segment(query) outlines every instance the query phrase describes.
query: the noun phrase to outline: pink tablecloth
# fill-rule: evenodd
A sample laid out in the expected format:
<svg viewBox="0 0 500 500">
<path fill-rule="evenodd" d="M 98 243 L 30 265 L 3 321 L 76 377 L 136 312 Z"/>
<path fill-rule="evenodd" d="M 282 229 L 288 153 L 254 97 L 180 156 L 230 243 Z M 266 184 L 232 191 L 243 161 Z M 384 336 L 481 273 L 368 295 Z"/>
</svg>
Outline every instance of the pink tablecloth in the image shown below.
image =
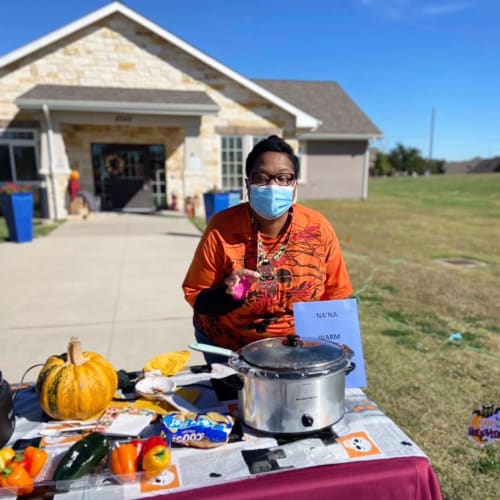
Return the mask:
<svg viewBox="0 0 500 500">
<path fill-rule="evenodd" d="M 295 498 L 350 500 L 438 500 L 442 499 L 439 483 L 431 465 L 426 458 L 419 457 L 399 458 L 338 464 L 280 472 L 229 483 L 221 484 L 200 489 L 183 491 L 153 498 L 163 498 L 171 500 L 191 499 L 195 498 L 224 500 L 230 499 L 275 500 Z"/>
</svg>

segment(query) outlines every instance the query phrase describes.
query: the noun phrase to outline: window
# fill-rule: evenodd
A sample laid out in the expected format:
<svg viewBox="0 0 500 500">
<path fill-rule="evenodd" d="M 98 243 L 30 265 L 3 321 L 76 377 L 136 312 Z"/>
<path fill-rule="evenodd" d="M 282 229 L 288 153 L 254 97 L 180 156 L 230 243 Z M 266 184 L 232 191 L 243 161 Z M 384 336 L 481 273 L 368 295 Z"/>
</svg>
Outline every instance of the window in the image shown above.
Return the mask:
<svg viewBox="0 0 500 500">
<path fill-rule="evenodd" d="M 10 157 L 10 151 L 7 145 L 0 144 L 0 182 L 8 182 L 13 180 L 12 173 L 12 169 Z"/>
<path fill-rule="evenodd" d="M 233 136 L 224 136 L 222 140 L 221 154 L 222 154 L 221 162 L 222 172 L 222 189 L 227 190 L 241 190 L 243 186 L 243 178 L 244 174 L 243 170 L 243 137 Z"/>
<path fill-rule="evenodd" d="M 29 130 L 4 130 L 0 132 L 0 182 L 32 182 L 38 180 L 36 137 L 35 131 Z"/>
<path fill-rule="evenodd" d="M 246 199 L 246 192 L 244 180 L 246 176 L 245 173 L 245 161 L 253 146 L 263 139 L 268 136 L 221 136 L 221 159 L 222 181 L 222 190 L 239 191 L 242 199 Z"/>
<path fill-rule="evenodd" d="M 13 146 L 14 159 L 17 181 L 29 181 L 37 179 L 36 158 L 34 146 Z"/>
</svg>

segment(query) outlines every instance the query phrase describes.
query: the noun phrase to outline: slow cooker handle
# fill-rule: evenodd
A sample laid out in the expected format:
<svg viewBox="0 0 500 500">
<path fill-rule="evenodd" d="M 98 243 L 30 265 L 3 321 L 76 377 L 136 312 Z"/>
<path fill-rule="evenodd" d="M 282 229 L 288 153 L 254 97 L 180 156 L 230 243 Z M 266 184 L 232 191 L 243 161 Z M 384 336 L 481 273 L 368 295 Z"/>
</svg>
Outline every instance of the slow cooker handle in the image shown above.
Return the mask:
<svg viewBox="0 0 500 500">
<path fill-rule="evenodd" d="M 215 354 L 228 357 L 230 358 L 233 357 L 239 358 L 239 354 L 231 350 L 208 344 L 199 343 L 195 342 L 188 345 L 191 349 L 203 352 Z"/>
<path fill-rule="evenodd" d="M 290 334 L 286 336 L 286 340 L 283 341 L 283 344 L 292 347 L 296 347 L 303 344 L 301 343 L 299 335 Z"/>
</svg>

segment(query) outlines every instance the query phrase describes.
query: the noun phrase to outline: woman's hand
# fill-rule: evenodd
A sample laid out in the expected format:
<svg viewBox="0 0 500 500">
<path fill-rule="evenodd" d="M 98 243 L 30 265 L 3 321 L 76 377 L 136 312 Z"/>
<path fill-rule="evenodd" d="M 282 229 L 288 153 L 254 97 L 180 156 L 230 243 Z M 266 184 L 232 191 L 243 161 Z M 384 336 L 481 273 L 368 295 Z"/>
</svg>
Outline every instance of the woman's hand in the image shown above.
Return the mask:
<svg viewBox="0 0 500 500">
<path fill-rule="evenodd" d="M 245 298 L 249 289 L 251 288 L 253 282 L 257 280 L 261 276 L 258 272 L 248 269 L 241 269 L 235 271 L 229 276 L 225 280 L 225 284 L 227 288 L 225 293 L 232 295 L 235 300 L 241 300 Z"/>
</svg>

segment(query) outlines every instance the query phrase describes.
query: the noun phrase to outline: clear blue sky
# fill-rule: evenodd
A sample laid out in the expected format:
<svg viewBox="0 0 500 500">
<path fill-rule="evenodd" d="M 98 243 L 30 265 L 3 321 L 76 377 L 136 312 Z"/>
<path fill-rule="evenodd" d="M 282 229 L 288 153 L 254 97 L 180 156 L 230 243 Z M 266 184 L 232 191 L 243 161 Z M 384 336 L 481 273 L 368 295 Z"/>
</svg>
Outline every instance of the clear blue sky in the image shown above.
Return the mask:
<svg viewBox="0 0 500 500">
<path fill-rule="evenodd" d="M 425 157 L 429 154 L 432 109 L 435 108 L 433 157 L 449 160 L 466 160 L 475 156 L 490 157 L 500 155 L 500 1 L 494 0 L 228 0 L 125 0 L 124 4 L 227 66 L 249 78 L 329 80 L 338 82 L 379 128 L 386 138 L 373 144 L 387 153 L 396 143 L 418 148 Z M 0 55 L 4 55 L 109 3 L 105 0 L 16 0 L 2 2 L 0 13 Z"/>
</svg>

